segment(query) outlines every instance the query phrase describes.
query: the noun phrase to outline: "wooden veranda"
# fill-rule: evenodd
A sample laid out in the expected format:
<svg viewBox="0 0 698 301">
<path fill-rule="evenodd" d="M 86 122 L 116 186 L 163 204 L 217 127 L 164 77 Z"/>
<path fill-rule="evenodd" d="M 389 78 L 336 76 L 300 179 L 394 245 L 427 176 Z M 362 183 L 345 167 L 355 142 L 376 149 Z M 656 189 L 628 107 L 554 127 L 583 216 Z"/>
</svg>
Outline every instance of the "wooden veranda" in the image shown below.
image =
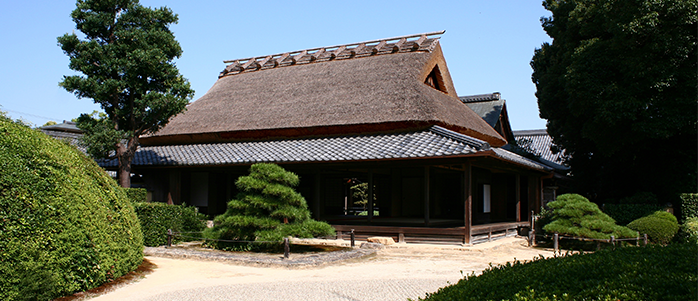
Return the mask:
<svg viewBox="0 0 698 301">
<path fill-rule="evenodd" d="M 356 239 L 363 240 L 373 236 L 391 237 L 395 241 L 399 243 L 426 243 L 449 244 L 473 244 L 491 240 L 497 237 L 510 235 L 520 227 L 531 227 L 528 221 L 522 222 L 505 222 L 474 225 L 470 227 L 465 226 L 444 228 L 424 227 L 375 226 L 361 225 L 332 225 L 337 232 L 337 239 L 346 239 L 353 229 Z"/>
</svg>

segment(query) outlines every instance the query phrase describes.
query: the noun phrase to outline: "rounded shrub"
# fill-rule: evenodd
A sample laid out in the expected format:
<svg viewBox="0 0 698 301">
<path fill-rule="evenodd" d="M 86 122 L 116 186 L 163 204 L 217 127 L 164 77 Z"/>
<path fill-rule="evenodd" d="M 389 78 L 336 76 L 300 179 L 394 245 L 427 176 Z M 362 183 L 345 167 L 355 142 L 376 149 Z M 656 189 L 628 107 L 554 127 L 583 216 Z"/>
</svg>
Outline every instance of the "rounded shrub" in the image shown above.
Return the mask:
<svg viewBox="0 0 698 301">
<path fill-rule="evenodd" d="M 669 243 L 679 230 L 679 226 L 676 217 L 670 213 L 663 211 L 656 211 L 655 213 L 635 220 L 628 224 L 628 227 L 643 234 L 647 234 L 651 242 L 662 244 L 666 244 Z"/>
<path fill-rule="evenodd" d="M 134 270 L 141 264 L 143 257 L 142 235 L 138 220 L 123 190 L 98 165 L 75 148 L 35 130 L 15 123 L 0 115 L 0 196 L 0 300 L 47 300 L 89 289 Z"/>
</svg>

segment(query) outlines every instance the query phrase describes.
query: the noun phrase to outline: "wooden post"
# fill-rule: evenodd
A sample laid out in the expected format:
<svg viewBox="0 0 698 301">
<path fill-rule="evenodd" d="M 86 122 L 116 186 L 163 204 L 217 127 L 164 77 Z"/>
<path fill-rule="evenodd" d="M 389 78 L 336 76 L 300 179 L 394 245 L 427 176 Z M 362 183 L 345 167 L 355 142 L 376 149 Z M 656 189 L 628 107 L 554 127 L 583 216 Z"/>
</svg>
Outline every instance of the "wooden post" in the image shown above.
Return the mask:
<svg viewBox="0 0 698 301">
<path fill-rule="evenodd" d="M 516 221 L 519 222 L 521 221 L 521 175 L 516 175 Z"/>
<path fill-rule="evenodd" d="M 558 233 L 554 233 L 554 249 L 555 253 L 557 253 L 559 249 L 559 235 Z"/>
<path fill-rule="evenodd" d="M 398 243 L 405 243 L 405 238 L 404 233 L 399 233 L 398 236 Z"/>
<path fill-rule="evenodd" d="M 610 237 L 610 243 L 611 243 L 614 248 L 615 246 L 615 238 L 612 234 Z"/>
<path fill-rule="evenodd" d="M 463 183 L 464 210 L 464 244 L 471 244 L 472 232 L 472 184 L 472 167 L 469 162 L 464 164 L 464 169 L 462 181 Z"/>
<path fill-rule="evenodd" d="M 373 207 L 374 197 L 373 184 L 374 186 L 373 179 L 373 173 L 371 169 L 369 169 L 368 172 L 368 212 L 367 216 L 369 225 L 372 221 L 373 215 Z"/>
<path fill-rule="evenodd" d="M 355 234 L 354 229 L 351 229 L 350 235 L 351 239 L 351 244 L 350 244 L 353 249 L 355 246 Z"/>
<path fill-rule="evenodd" d="M 535 245 L 535 229 L 531 229 L 529 232 L 529 247 L 534 247 Z"/>
<path fill-rule="evenodd" d="M 167 232 L 167 247 L 171 247 L 172 243 L 172 239 L 173 233 L 172 229 L 168 229 Z"/>
<path fill-rule="evenodd" d="M 648 242 L 648 236 L 647 234 L 643 234 L 643 238 L 644 246 L 647 246 Z"/>
<path fill-rule="evenodd" d="M 290 244 L 289 239 L 290 238 L 286 237 L 284 239 L 284 259 L 288 259 L 290 256 Z"/>
<path fill-rule="evenodd" d="M 320 220 L 321 210 L 321 193 L 322 181 L 321 174 L 319 170 L 316 170 L 315 173 L 314 186 L 313 215 L 316 220 Z"/>
<path fill-rule="evenodd" d="M 342 231 L 336 231 L 338 241 L 339 240 L 343 240 L 343 238 Z"/>
<path fill-rule="evenodd" d="M 424 222 L 426 227 L 428 227 L 430 222 L 430 211 L 429 213 L 430 207 L 430 173 L 429 166 L 425 166 L 424 173 Z"/>
</svg>

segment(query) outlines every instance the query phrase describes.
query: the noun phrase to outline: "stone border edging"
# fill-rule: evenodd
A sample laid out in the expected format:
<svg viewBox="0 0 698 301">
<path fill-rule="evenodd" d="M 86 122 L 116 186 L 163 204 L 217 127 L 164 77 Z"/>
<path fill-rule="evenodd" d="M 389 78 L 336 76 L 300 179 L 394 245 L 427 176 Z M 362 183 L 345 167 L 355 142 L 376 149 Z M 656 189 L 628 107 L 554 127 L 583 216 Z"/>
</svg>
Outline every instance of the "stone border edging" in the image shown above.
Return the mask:
<svg viewBox="0 0 698 301">
<path fill-rule="evenodd" d="M 291 254 L 291 258 L 285 260 L 282 255 L 270 254 L 244 254 L 236 252 L 229 252 L 214 250 L 205 250 L 189 249 L 174 247 L 144 247 L 144 256 L 150 256 L 181 259 L 188 259 L 213 261 L 254 266 L 294 268 L 316 267 L 348 260 L 364 258 L 376 254 L 377 250 L 373 249 L 355 249 L 343 251 L 336 251 L 324 253 L 316 253 L 308 255 L 302 254 Z"/>
</svg>

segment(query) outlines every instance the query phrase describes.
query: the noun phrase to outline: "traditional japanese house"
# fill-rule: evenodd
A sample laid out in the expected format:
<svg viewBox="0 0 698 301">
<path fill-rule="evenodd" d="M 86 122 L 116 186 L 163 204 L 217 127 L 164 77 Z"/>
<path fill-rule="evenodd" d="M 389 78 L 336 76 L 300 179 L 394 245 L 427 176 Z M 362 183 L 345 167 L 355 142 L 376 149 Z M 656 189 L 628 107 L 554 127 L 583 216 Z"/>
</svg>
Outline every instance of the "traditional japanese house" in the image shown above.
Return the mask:
<svg viewBox="0 0 698 301">
<path fill-rule="evenodd" d="M 273 162 L 301 176 L 299 190 L 306 199 L 315 219 L 326 221 L 340 231 L 354 229 L 357 235 L 390 235 L 397 241 L 429 241 L 473 243 L 478 236 L 491 237 L 493 232 L 510 230 L 529 224 L 531 212 L 540 206 L 542 177 L 550 175 L 550 168 L 503 149 L 508 141 L 457 96 L 439 42 L 440 32 L 310 49 L 229 61 L 212 88 L 156 134 L 141 138 L 141 145 L 133 162 L 133 171 L 142 175 L 153 201 L 191 204 L 211 216 L 224 213 L 227 201 L 236 195 L 235 179 L 248 172 L 249 165 L 259 162 Z M 106 162 L 105 166 L 115 166 L 116 162 Z"/>
</svg>

